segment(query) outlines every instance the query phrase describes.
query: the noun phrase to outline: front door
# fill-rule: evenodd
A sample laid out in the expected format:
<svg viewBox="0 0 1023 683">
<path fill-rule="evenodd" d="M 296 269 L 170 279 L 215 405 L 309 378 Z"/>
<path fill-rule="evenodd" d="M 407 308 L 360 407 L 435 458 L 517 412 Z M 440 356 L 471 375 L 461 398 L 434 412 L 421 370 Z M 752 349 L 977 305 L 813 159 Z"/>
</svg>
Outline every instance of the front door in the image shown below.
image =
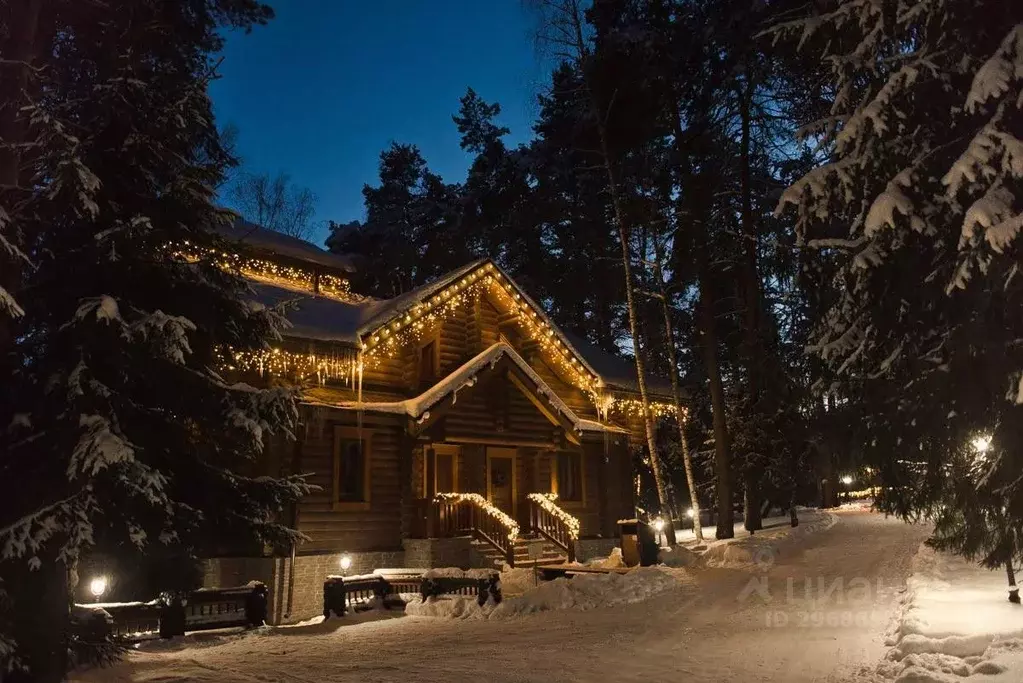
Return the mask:
<svg viewBox="0 0 1023 683">
<path fill-rule="evenodd" d="M 487 481 L 488 500 L 497 507 L 509 515 L 515 517 L 515 480 L 514 475 L 515 449 L 493 448 L 488 448 L 487 455 L 488 483 Z"/>
</svg>

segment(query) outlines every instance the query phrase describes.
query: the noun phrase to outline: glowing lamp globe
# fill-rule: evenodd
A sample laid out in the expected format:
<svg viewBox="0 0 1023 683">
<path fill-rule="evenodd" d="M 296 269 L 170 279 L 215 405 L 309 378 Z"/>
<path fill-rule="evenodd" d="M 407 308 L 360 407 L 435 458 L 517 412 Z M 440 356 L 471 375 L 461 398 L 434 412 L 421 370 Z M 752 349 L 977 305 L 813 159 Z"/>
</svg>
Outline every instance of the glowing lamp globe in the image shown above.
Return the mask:
<svg viewBox="0 0 1023 683">
<path fill-rule="evenodd" d="M 841 478 L 841 480 L 842 484 L 846 485 L 850 485 L 851 484 L 853 480 L 851 476 L 847 475 L 846 475 Z"/>
<path fill-rule="evenodd" d="M 975 438 L 971 441 L 971 444 L 978 453 L 985 453 L 991 448 L 992 437 L 989 435 L 982 435 Z"/>
<path fill-rule="evenodd" d="M 657 532 L 661 532 L 664 528 L 665 524 L 664 520 L 660 519 L 654 520 L 652 525 Z"/>
<path fill-rule="evenodd" d="M 694 512 L 693 508 L 689 508 L 686 513 L 687 517 L 692 518 L 694 517 Z"/>
<path fill-rule="evenodd" d="M 108 583 L 106 577 L 101 576 L 93 578 L 90 582 L 89 587 L 90 591 L 95 598 L 99 598 L 107 591 Z"/>
<path fill-rule="evenodd" d="M 352 562 L 352 558 L 348 555 L 343 555 L 340 559 L 340 566 L 343 571 L 347 571 L 351 566 Z"/>
</svg>

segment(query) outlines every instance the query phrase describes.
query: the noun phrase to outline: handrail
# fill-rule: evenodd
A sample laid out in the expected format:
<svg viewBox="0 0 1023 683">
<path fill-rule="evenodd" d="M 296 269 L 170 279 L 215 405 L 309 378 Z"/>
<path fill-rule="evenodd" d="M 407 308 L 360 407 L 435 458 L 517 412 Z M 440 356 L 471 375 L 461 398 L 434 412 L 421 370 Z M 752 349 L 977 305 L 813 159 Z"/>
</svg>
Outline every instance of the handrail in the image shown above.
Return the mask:
<svg viewBox="0 0 1023 683">
<path fill-rule="evenodd" d="M 527 496 L 529 507 L 530 526 L 532 530 L 566 552 L 569 562 L 574 562 L 576 558 L 575 547 L 575 541 L 579 536 L 579 521 L 556 504 L 557 494 L 551 493 L 532 493 Z"/>
<path fill-rule="evenodd" d="M 437 493 L 432 502 L 429 528 L 431 536 L 444 537 L 455 535 L 459 533 L 468 533 L 492 546 L 503 554 L 509 566 L 514 567 L 514 555 L 515 541 L 519 533 L 519 526 L 512 518 L 485 499 L 482 495 L 475 493 Z"/>
</svg>

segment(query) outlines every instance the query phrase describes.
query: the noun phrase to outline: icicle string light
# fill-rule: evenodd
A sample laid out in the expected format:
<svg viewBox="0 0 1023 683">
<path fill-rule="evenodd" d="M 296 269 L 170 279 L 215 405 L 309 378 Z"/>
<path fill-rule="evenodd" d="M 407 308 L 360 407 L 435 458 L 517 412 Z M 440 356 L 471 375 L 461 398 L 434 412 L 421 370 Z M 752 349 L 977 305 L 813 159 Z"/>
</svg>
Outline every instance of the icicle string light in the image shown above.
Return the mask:
<svg viewBox="0 0 1023 683">
<path fill-rule="evenodd" d="M 356 303 L 364 299 L 352 293 L 347 279 L 327 273 L 315 274 L 314 270 L 284 265 L 264 259 L 202 247 L 184 241 L 181 247 L 171 249 L 173 255 L 191 262 L 208 259 L 223 270 L 240 272 L 243 276 L 262 282 L 312 291 L 317 290 L 320 295 L 347 303 Z"/>
<path fill-rule="evenodd" d="M 561 521 L 567 528 L 571 539 L 578 539 L 580 532 L 580 523 L 577 518 L 569 514 L 557 505 L 556 501 L 559 496 L 555 493 L 529 493 L 526 498 L 536 503 L 547 512 Z"/>
<path fill-rule="evenodd" d="M 601 387 L 600 379 L 591 373 L 559 337 L 553 328 L 515 289 L 492 264 L 487 263 L 393 319 L 363 341 L 363 348 L 368 356 L 379 355 L 392 356 L 405 344 L 419 339 L 438 322 L 454 311 L 473 302 L 484 290 L 496 296 L 505 307 L 516 314 L 514 319 L 526 338 L 538 345 L 543 353 L 571 379 L 572 383 L 596 401 Z"/>
<path fill-rule="evenodd" d="M 258 351 L 240 351 L 229 349 L 221 354 L 221 364 L 229 370 L 239 370 L 249 372 L 257 372 L 261 375 L 294 376 L 301 379 L 315 377 L 322 386 L 327 380 L 341 381 L 346 384 L 352 384 L 359 371 L 360 362 L 355 352 L 327 353 L 299 353 L 277 348 Z"/>
<path fill-rule="evenodd" d="M 606 403 L 606 410 L 608 414 L 615 413 L 631 417 L 641 417 L 643 413 L 643 405 L 641 400 L 633 398 L 624 398 L 608 396 Z M 650 413 L 654 416 L 659 418 L 664 417 L 677 417 L 677 412 L 674 404 L 652 401 L 649 402 Z"/>
</svg>

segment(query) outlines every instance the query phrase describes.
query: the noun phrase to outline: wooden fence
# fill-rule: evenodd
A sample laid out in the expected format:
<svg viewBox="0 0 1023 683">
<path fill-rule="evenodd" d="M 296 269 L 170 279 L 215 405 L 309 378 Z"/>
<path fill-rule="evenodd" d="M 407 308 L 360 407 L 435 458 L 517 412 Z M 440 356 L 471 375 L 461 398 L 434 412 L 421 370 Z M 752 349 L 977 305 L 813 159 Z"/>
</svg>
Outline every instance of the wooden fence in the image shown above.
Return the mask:
<svg viewBox="0 0 1023 683">
<path fill-rule="evenodd" d="M 397 606 L 404 607 L 405 601 L 402 596 L 418 594 L 423 600 L 442 595 L 454 595 L 473 596 L 481 606 L 489 599 L 496 604 L 502 600 L 498 572 L 493 572 L 485 578 L 453 577 L 426 577 L 422 574 L 396 575 L 368 575 L 349 577 L 331 576 L 324 582 L 323 597 L 324 615 L 326 619 L 332 615 L 343 616 L 347 611 L 367 609 L 373 606 L 380 606 L 387 609 Z"/>
<path fill-rule="evenodd" d="M 255 627 L 264 625 L 267 617 L 267 587 L 258 581 L 246 586 L 217 589 L 202 589 L 180 596 L 168 596 L 147 602 L 89 604 L 75 605 L 81 612 L 93 611 L 99 616 L 108 615 L 107 624 L 108 635 L 118 640 L 131 640 L 159 634 L 163 638 L 169 638 L 186 632 L 233 627 Z"/>
</svg>

